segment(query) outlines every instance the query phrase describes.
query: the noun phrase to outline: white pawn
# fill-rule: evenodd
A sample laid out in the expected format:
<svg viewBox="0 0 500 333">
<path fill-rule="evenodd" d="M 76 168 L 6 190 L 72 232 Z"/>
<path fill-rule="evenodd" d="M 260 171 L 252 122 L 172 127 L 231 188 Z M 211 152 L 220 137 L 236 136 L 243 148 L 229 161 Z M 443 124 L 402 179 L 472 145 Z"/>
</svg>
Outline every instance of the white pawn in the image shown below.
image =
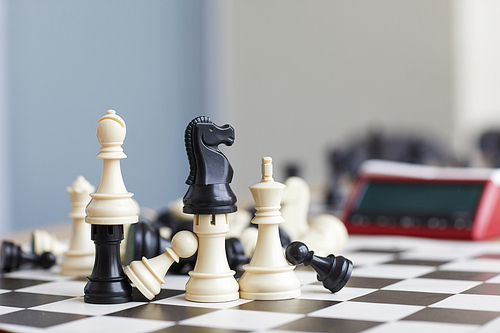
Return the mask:
<svg viewBox="0 0 500 333">
<path fill-rule="evenodd" d="M 311 198 L 311 192 L 309 186 L 306 181 L 299 177 L 294 176 L 286 179 L 285 184 L 286 188 L 281 201 L 281 213 L 285 221 L 280 227 L 286 231 L 291 241 L 301 240 L 301 237 L 309 231 L 308 215 Z"/>
<path fill-rule="evenodd" d="M 171 248 L 166 248 L 166 252 L 152 259 L 142 257 L 142 261 L 133 261 L 129 266 L 125 267 L 124 272 L 144 296 L 150 300 L 154 298 L 161 290 L 161 284 L 165 284 L 164 277 L 168 270 L 174 261 L 179 263 L 179 257 L 184 258 L 192 256 L 196 251 L 198 247 L 198 242 L 196 236 L 191 232 L 184 230 L 175 234 L 171 242 Z"/>
<path fill-rule="evenodd" d="M 294 298 L 300 296 L 300 281 L 293 271 L 295 266 L 289 265 L 284 255 L 280 240 L 278 225 L 284 222 L 280 212 L 280 204 L 285 185 L 274 181 L 272 177 L 272 159 L 266 156 L 262 160 L 262 181 L 250 187 L 256 206 L 257 213 L 251 223 L 258 224 L 258 235 L 257 244 L 250 264 L 243 266 L 245 272 L 239 281 L 241 298 L 256 300 L 277 300 Z"/>
<path fill-rule="evenodd" d="M 68 250 L 68 245 L 57 240 L 56 236 L 49 232 L 45 230 L 35 229 L 32 233 L 32 252 L 38 255 L 40 255 L 46 252 L 51 252 L 54 256 L 58 257 Z"/>
<path fill-rule="evenodd" d="M 69 250 L 64 255 L 61 265 L 61 274 L 70 276 L 87 277 L 91 272 L 93 267 L 94 261 L 95 246 L 91 239 L 91 226 L 85 223 L 85 208 L 90 200 L 90 193 L 94 192 L 95 188 L 82 176 L 78 176 L 71 186 L 66 188 L 70 198 L 72 208 L 68 216 L 73 219 L 73 228 Z"/>
</svg>

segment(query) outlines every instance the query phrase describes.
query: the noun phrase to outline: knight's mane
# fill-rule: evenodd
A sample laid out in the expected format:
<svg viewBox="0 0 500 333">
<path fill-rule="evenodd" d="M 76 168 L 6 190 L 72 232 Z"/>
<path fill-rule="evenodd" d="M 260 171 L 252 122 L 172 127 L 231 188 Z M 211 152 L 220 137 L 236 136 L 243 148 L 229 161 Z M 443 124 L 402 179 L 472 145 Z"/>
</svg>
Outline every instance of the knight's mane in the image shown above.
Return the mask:
<svg viewBox="0 0 500 333">
<path fill-rule="evenodd" d="M 191 185 L 194 184 L 196 173 L 196 168 L 194 152 L 193 147 L 193 140 L 194 128 L 197 124 L 202 123 L 206 123 L 211 124 L 212 122 L 208 116 L 198 116 L 191 121 L 188 125 L 185 131 L 185 146 L 188 158 L 190 169 L 190 173 L 186 182 L 187 185 Z"/>
</svg>

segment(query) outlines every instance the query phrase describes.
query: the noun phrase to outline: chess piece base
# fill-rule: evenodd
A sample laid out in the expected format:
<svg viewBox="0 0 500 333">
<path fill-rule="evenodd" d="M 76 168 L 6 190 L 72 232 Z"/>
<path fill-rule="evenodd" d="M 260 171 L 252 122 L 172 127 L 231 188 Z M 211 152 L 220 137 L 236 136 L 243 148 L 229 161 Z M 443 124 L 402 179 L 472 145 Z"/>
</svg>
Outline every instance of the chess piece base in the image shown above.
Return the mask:
<svg viewBox="0 0 500 333">
<path fill-rule="evenodd" d="M 81 253 L 69 251 L 64 254 L 63 260 L 61 264 L 61 275 L 69 276 L 82 277 L 86 277 L 91 274 L 94 263 L 95 256 L 94 253 Z"/>
<path fill-rule="evenodd" d="M 301 295 L 300 285 L 300 281 L 293 271 L 296 266 L 272 267 L 258 267 L 246 265 L 243 268 L 245 272 L 239 281 L 240 291 L 240 297 L 245 299 L 258 300 L 279 300 L 295 298 Z"/>
<path fill-rule="evenodd" d="M 125 267 L 124 271 L 130 280 L 139 290 L 147 299 L 151 300 L 160 292 L 161 288 L 161 283 L 164 283 L 164 281 L 158 281 L 155 277 L 146 267 L 141 261 L 134 261 L 129 266 Z"/>
<path fill-rule="evenodd" d="M 235 272 L 231 270 L 227 273 L 197 273 L 193 271 L 189 272 L 190 278 L 186 285 L 186 292 L 185 297 L 187 301 L 204 302 L 224 302 L 236 300 L 240 297 L 238 292 L 239 286 L 234 277 Z"/>
</svg>

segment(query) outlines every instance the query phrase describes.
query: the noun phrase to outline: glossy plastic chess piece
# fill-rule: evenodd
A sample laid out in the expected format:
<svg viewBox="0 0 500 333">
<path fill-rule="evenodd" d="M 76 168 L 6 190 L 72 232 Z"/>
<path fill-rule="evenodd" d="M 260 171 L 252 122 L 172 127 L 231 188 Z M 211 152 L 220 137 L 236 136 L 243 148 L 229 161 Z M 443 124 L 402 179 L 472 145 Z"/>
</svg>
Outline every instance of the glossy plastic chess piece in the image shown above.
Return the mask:
<svg viewBox="0 0 500 333">
<path fill-rule="evenodd" d="M 312 244 L 311 249 L 318 255 L 323 256 L 327 256 L 331 253 L 338 253 L 342 251 L 347 243 L 349 236 L 348 232 L 343 222 L 335 216 L 330 214 L 321 214 L 314 217 L 309 220 L 310 227 L 308 232 L 300 238 L 300 241 L 307 244 Z"/>
<path fill-rule="evenodd" d="M 68 250 L 68 246 L 58 240 L 56 236 L 49 232 L 45 230 L 36 229 L 32 231 L 32 235 L 31 248 L 33 253 L 40 255 L 45 252 L 51 252 L 54 256 L 59 257 Z"/>
<path fill-rule="evenodd" d="M 190 168 L 190 174 L 186 182 L 190 186 L 183 199 L 184 206 L 183 211 L 189 214 L 225 214 L 234 212 L 238 209 L 235 204 L 237 199 L 229 185 L 232 180 L 233 174 L 233 170 L 225 155 L 219 150 L 218 145 L 223 144 L 230 146 L 234 143 L 234 129 L 229 125 L 218 126 L 211 121 L 209 117 L 201 116 L 192 120 L 188 125 L 185 132 L 185 142 Z"/>
<path fill-rule="evenodd" d="M 73 219 L 73 227 L 69 250 L 64 253 L 63 259 L 61 265 L 61 274 L 70 276 L 85 277 L 91 273 L 94 264 L 95 250 L 95 246 L 91 240 L 91 226 L 85 223 L 85 208 L 90 200 L 90 193 L 94 192 L 95 188 L 82 176 L 78 176 L 74 182 L 67 189 L 70 199 L 72 208 L 68 216 Z"/>
<path fill-rule="evenodd" d="M 309 229 L 308 217 L 311 197 L 311 192 L 309 186 L 305 180 L 296 176 L 287 178 L 284 184 L 286 186 L 281 201 L 281 214 L 285 222 L 279 226 L 286 231 L 292 241 L 301 239 L 301 236 L 307 233 Z"/>
<path fill-rule="evenodd" d="M 133 260 L 141 260 L 141 257 L 152 258 L 162 253 L 166 247 L 170 247 L 170 241 L 160 236 L 160 228 L 158 228 L 158 224 L 153 224 L 148 221 L 140 221 L 137 223 L 132 225 L 129 229 L 124 256 L 123 264 L 126 265 L 130 264 Z"/>
<path fill-rule="evenodd" d="M 179 257 L 190 257 L 197 251 L 198 243 L 195 235 L 188 231 L 181 231 L 172 237 L 171 247 L 166 247 L 166 252 L 154 258 L 150 259 L 142 256 L 142 261 L 133 261 L 129 266 L 125 267 L 124 272 L 144 296 L 150 300 L 154 298 L 161 290 L 161 284 L 165 284 L 164 277 L 173 262 L 179 262 Z"/>
<path fill-rule="evenodd" d="M 97 137 L 102 147 L 97 157 L 103 159 L 103 166 L 101 180 L 95 193 L 91 194 L 91 200 L 86 209 L 85 221 L 91 225 L 91 238 L 96 246 L 94 267 L 92 273 L 88 278 L 88 282 L 84 289 L 85 294 L 84 301 L 89 303 L 104 304 L 113 304 L 127 302 L 132 300 L 132 288 L 123 270 L 120 255 L 120 243 L 124 237 L 124 224 L 130 224 L 138 222 L 138 206 L 132 199 L 133 193 L 129 193 L 124 185 L 120 165 L 120 160 L 126 157 L 121 147 L 126 134 L 126 125 L 122 118 L 116 115 L 115 110 L 109 110 L 97 123 Z"/>
<path fill-rule="evenodd" d="M 135 260 L 141 260 L 141 257 L 152 258 L 161 254 L 166 247 L 170 247 L 170 241 L 161 234 L 162 227 L 158 228 L 160 224 L 144 221 L 141 221 L 131 226 L 129 231 L 124 263 L 126 266 Z M 233 238 L 225 238 L 225 244 L 226 254 L 229 265 L 232 270 L 241 270 L 243 265 L 249 262 L 249 258 L 245 256 L 244 249 L 242 244 L 239 239 Z M 186 274 L 195 267 L 196 259 L 196 254 L 189 257 L 181 257 L 178 263 L 173 263 L 169 270 L 170 273 L 181 274 Z"/>
<path fill-rule="evenodd" d="M 306 266 L 311 266 L 316 271 L 318 281 L 322 282 L 324 287 L 334 293 L 342 289 L 348 281 L 351 275 L 353 267 L 353 263 L 348 259 L 342 256 L 335 256 L 331 254 L 325 258 L 314 255 L 314 251 L 309 251 L 308 247 L 303 242 L 292 242 L 285 250 L 286 257 L 289 262 L 294 265 L 304 264 Z"/>
<path fill-rule="evenodd" d="M 190 278 L 187 283 L 185 296 L 187 300 L 199 302 L 218 302 L 235 300 L 239 298 L 238 285 L 234 277 L 235 271 L 230 269 L 225 252 L 225 236 L 229 230 L 229 226 L 227 214 L 237 211 L 236 198 L 229 185 L 232 180 L 233 170 L 226 157 L 218 148 L 219 144 L 232 145 L 234 141 L 234 129 L 229 125 L 219 126 L 213 123 L 209 117 L 202 116 L 194 119 L 190 122 L 185 131 L 185 145 L 190 167 L 190 173 L 186 183 L 190 186 L 183 200 L 185 213 L 194 214 L 193 231 L 197 234 L 199 244 L 197 260 L 193 271 L 189 272 Z"/>
<path fill-rule="evenodd" d="M 3 241 L 2 244 L 0 256 L 1 262 L 1 272 L 8 272 L 19 269 L 22 265 L 29 264 L 47 269 L 53 266 L 56 262 L 56 258 L 53 254 L 49 252 L 45 252 L 40 255 L 33 253 L 26 253 L 22 251 L 21 247 L 16 245 L 11 242 Z"/>
<path fill-rule="evenodd" d="M 320 255 L 326 256 L 331 253 L 337 253 L 341 251 L 347 242 L 348 236 L 347 230 L 343 222 L 333 215 L 329 214 L 322 214 L 309 219 L 309 210 L 311 198 L 311 191 L 309 186 L 306 181 L 298 177 L 289 177 L 285 182 L 286 188 L 283 195 L 281 212 L 285 221 L 280 227 L 288 232 L 292 241 L 301 241 L 310 244 L 311 250 Z"/>
<path fill-rule="evenodd" d="M 245 272 L 239 281 L 241 298 L 256 300 L 275 300 L 295 298 L 301 295 L 300 281 L 293 271 L 295 267 L 288 264 L 284 256 L 280 241 L 278 225 L 284 222 L 280 212 L 280 204 L 285 185 L 275 181 L 272 177 L 272 159 L 265 156 L 262 160 L 262 181 L 249 187 L 256 204 L 256 213 L 252 223 L 258 224 L 258 235 L 257 244 L 252 259 L 248 265 L 243 266 Z"/>
</svg>

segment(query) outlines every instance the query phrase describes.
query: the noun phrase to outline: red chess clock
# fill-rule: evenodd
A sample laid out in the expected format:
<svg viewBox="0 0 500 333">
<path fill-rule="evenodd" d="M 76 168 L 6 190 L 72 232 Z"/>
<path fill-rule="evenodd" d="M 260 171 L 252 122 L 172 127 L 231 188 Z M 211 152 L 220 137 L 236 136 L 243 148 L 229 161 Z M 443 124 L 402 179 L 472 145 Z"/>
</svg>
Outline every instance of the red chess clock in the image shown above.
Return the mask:
<svg viewBox="0 0 500 333">
<path fill-rule="evenodd" d="M 383 234 L 481 240 L 500 234 L 500 169 L 435 167 L 375 160 L 371 160 L 364 163 L 342 210 L 341 217 L 350 233 Z"/>
</svg>

